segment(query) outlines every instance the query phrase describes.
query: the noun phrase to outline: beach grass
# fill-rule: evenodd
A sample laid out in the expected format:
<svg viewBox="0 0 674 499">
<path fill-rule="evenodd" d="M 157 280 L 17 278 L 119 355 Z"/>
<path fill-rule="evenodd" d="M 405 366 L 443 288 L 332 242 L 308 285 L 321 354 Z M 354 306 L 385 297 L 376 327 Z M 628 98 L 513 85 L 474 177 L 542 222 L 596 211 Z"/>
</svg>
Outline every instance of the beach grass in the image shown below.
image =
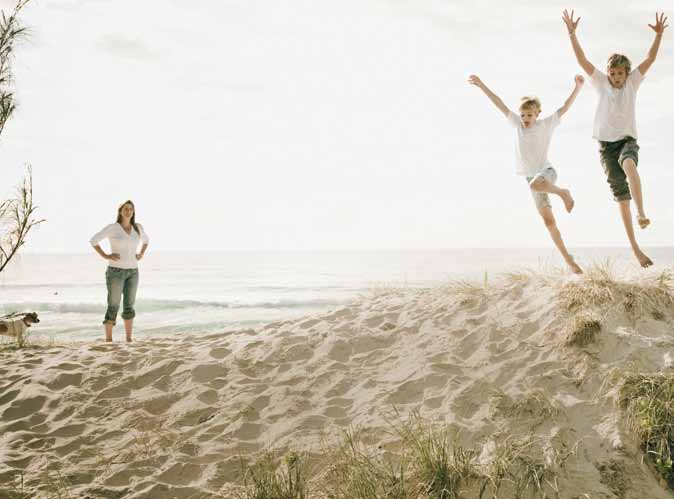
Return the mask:
<svg viewBox="0 0 674 499">
<path fill-rule="evenodd" d="M 558 296 L 562 307 L 571 312 L 588 309 L 609 308 L 613 311 L 622 311 L 629 318 L 634 320 L 654 316 L 664 318 L 664 311 L 674 306 L 674 275 L 671 270 L 665 270 L 659 273 L 646 274 L 635 280 L 625 281 L 618 278 L 613 266 L 610 262 L 592 264 L 582 278 L 559 285 Z"/>
<path fill-rule="evenodd" d="M 591 315 L 583 313 L 580 313 L 573 318 L 572 326 L 569 329 L 566 340 L 566 346 L 584 347 L 595 342 L 597 336 L 601 330 L 601 322 Z"/>
<path fill-rule="evenodd" d="M 670 488 L 674 488 L 674 373 L 666 374 L 633 374 L 625 377 L 619 392 L 619 403 L 624 412 L 628 427 L 634 432 L 648 459 L 654 464 L 657 471 Z"/>
<path fill-rule="evenodd" d="M 268 451 L 253 463 L 248 466 L 242 458 L 242 468 L 244 472 L 244 489 L 238 493 L 238 499 L 309 499 L 307 480 L 307 462 L 305 453 L 290 452 L 285 455 L 279 464 L 274 451 Z"/>
<path fill-rule="evenodd" d="M 495 436 L 486 454 L 480 445 L 464 445 L 460 443 L 460 435 L 449 426 L 426 420 L 415 413 L 405 420 L 397 423 L 390 434 L 398 437 L 392 450 L 368 442 L 369 438 L 360 431 L 352 428 L 345 431 L 340 441 L 325 449 L 319 461 L 312 466 L 308 465 L 307 453 L 289 452 L 281 461 L 271 452 L 265 452 L 257 459 L 242 459 L 243 484 L 237 495 L 237 499 L 301 499 L 312 497 L 323 499 L 466 499 L 470 497 L 483 499 L 528 498 L 539 499 L 555 497 L 556 484 L 555 473 L 541 458 L 533 455 L 531 441 Z"/>
</svg>

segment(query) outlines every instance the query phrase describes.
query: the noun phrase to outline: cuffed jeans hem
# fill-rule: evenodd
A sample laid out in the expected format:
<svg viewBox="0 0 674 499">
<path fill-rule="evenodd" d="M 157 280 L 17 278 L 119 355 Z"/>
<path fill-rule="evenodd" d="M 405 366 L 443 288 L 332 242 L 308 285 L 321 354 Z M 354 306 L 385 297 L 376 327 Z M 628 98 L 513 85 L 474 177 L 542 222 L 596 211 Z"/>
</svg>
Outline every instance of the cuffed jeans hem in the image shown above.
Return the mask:
<svg viewBox="0 0 674 499">
<path fill-rule="evenodd" d="M 632 198 L 630 193 L 625 193 L 627 194 L 617 195 L 619 196 L 614 196 L 614 200 L 617 202 L 626 201 L 630 201 Z"/>
<path fill-rule="evenodd" d="M 116 321 L 112 320 L 105 320 L 101 323 L 104 325 L 108 325 L 109 324 L 113 326 L 117 325 L 116 324 Z"/>
<path fill-rule="evenodd" d="M 135 311 L 130 311 L 132 312 L 122 312 L 121 317 L 125 320 L 130 320 L 135 318 Z"/>
</svg>

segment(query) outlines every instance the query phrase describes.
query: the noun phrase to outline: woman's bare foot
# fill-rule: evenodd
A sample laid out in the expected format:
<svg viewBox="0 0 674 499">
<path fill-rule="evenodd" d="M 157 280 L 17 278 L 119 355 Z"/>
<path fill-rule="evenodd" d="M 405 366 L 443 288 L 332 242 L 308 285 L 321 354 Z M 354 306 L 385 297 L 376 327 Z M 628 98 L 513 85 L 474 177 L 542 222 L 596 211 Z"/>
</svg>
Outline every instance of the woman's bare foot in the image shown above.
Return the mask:
<svg viewBox="0 0 674 499">
<path fill-rule="evenodd" d="M 583 271 L 581 267 L 577 264 L 573 258 L 569 258 L 571 259 L 566 262 L 570 270 L 575 274 L 583 274 Z"/>
<path fill-rule="evenodd" d="M 566 209 L 569 214 L 572 210 L 574 206 L 575 202 L 569 190 L 567 189 L 562 189 L 560 196 L 562 199 L 564 203 Z"/>
<path fill-rule="evenodd" d="M 642 230 L 649 226 L 651 222 L 649 218 L 648 218 L 644 215 L 639 215 L 638 214 L 637 219 L 638 224 Z"/>
<path fill-rule="evenodd" d="M 653 261 L 639 249 L 635 250 L 634 249 L 634 253 L 641 266 L 641 267 L 645 268 L 649 267 L 653 265 Z"/>
</svg>

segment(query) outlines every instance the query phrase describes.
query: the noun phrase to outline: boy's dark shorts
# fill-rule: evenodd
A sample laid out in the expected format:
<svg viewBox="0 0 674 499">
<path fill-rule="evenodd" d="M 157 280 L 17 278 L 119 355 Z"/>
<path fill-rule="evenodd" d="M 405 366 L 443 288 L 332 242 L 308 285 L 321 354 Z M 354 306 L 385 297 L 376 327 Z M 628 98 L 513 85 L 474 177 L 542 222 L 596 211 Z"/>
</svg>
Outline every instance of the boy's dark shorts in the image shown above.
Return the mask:
<svg viewBox="0 0 674 499">
<path fill-rule="evenodd" d="M 622 167 L 623 161 L 628 158 L 631 159 L 638 165 L 638 153 L 639 147 L 635 139 L 631 137 L 627 137 L 624 139 L 613 142 L 608 142 L 600 141 L 600 156 L 602 165 L 615 200 L 618 201 L 630 200 L 631 197 L 626 175 Z"/>
</svg>

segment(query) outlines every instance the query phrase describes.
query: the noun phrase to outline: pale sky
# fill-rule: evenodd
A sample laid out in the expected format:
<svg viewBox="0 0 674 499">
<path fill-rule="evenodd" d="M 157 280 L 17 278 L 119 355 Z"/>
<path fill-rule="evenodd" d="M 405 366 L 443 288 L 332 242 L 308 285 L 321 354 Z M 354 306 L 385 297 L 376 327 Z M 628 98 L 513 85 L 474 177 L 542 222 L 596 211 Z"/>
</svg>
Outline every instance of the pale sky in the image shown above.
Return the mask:
<svg viewBox="0 0 674 499">
<path fill-rule="evenodd" d="M 522 94 L 539 95 L 544 116 L 558 109 L 573 88 L 573 75 L 579 73 L 560 14 L 565 7 L 575 7 L 582 18 L 577 33 L 589 59 L 602 70 L 610 52 L 623 52 L 639 65 L 652 42 L 655 10 L 663 10 L 674 20 L 674 0 L 615 3 L 605 0 L 575 6 L 558 1 L 392 0 L 288 1 L 226 0 L 33 0 L 22 16 L 32 35 L 17 48 L 15 67 L 18 110 L 0 139 L 0 194 L 8 193 L 19 180 L 26 162 L 33 164 L 36 202 L 47 221 L 30 236 L 26 252 L 87 252 L 90 235 L 115 219 L 117 204 L 131 197 L 155 250 L 262 250 L 385 249 L 550 246 L 549 236 L 537 214 L 524 180 L 514 174 L 514 132 L 481 91 L 465 82 L 475 72 L 513 109 Z M 572 189 L 577 203 L 573 215 L 564 214 L 561 202 L 553 200 L 554 210 L 568 246 L 627 246 L 626 237 L 602 171 L 591 132 L 596 96 L 588 83 L 554 135 L 549 157 L 559 174 L 559 183 Z M 674 27 L 669 27 L 655 63 L 639 91 L 637 106 L 642 182 L 652 227 L 638 235 L 643 246 L 671 245 L 674 232 L 674 98 Z M 5 10 L 14 3 L 0 0 Z"/>
</svg>

